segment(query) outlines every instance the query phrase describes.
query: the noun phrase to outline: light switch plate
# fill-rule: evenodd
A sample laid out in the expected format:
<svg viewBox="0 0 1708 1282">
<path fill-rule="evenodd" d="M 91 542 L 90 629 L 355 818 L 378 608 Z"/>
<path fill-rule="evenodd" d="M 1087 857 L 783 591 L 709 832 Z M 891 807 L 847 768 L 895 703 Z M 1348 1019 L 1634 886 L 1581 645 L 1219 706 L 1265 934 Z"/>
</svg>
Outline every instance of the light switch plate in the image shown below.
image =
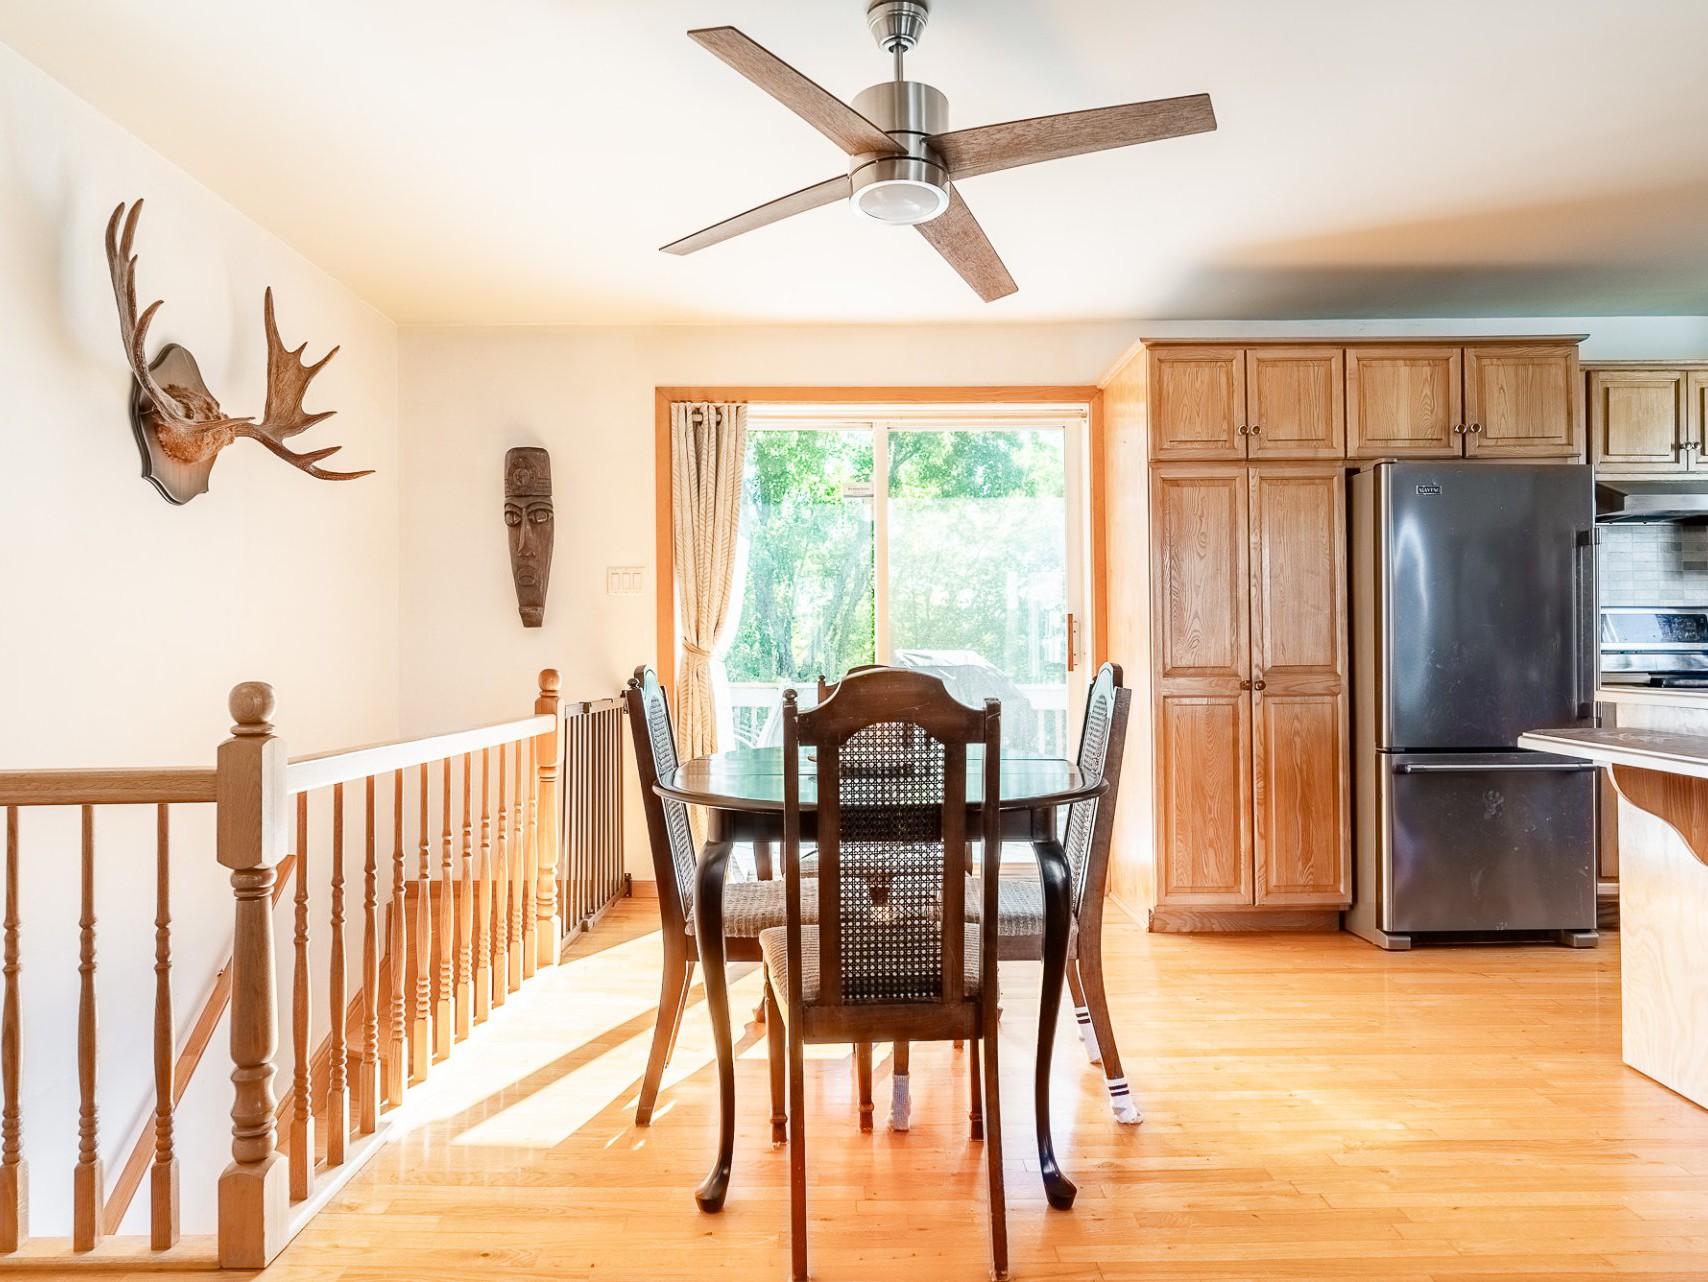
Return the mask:
<svg viewBox="0 0 1708 1282">
<path fill-rule="evenodd" d="M 607 567 L 607 595 L 614 596 L 642 594 L 644 586 L 644 568 L 633 566 Z"/>
</svg>

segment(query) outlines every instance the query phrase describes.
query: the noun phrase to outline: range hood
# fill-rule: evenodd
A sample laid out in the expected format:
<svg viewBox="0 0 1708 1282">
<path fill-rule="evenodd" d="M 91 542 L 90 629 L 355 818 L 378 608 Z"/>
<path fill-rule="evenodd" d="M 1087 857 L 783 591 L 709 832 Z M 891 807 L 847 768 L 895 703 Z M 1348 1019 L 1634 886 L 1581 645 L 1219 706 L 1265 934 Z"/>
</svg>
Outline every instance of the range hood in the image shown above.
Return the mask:
<svg viewBox="0 0 1708 1282">
<path fill-rule="evenodd" d="M 1597 523 L 1708 523 L 1708 479 L 1647 479 L 1604 478 L 1597 481 L 1595 488 L 1596 517 Z"/>
</svg>

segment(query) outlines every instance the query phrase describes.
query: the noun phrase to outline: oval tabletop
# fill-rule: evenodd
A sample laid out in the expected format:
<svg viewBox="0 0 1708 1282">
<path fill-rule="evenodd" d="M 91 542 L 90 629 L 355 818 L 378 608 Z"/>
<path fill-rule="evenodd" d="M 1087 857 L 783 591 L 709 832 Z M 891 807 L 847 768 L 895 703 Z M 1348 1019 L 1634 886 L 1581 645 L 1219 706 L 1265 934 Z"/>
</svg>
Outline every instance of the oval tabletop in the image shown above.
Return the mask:
<svg viewBox="0 0 1708 1282">
<path fill-rule="evenodd" d="M 656 792 L 667 799 L 715 809 L 750 812 L 779 811 L 783 808 L 783 751 L 781 746 L 730 750 L 685 762 L 655 785 Z M 1004 752 L 1001 762 L 1001 810 L 1020 810 L 1067 804 L 1099 795 L 1107 787 L 1102 779 L 1088 779 L 1073 762 L 1062 759 Z M 816 809 L 817 796 L 816 763 L 811 749 L 801 750 L 800 803 L 803 810 Z M 968 748 L 967 789 L 969 806 L 980 806 L 983 799 L 982 745 Z"/>
</svg>

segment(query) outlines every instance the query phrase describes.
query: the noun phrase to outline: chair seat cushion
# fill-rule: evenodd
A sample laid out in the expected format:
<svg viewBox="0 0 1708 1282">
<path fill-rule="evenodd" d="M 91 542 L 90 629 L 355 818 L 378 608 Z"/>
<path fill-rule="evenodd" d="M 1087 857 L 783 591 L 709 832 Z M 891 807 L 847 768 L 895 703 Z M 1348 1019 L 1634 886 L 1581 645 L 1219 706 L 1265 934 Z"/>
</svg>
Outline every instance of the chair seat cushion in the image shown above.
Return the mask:
<svg viewBox="0 0 1708 1282">
<path fill-rule="evenodd" d="M 1030 876 L 1001 876 L 998 885 L 998 935 L 1005 937 L 1042 935 L 1044 922 L 1044 907 L 1041 881 L 1034 871 Z"/>
<path fill-rule="evenodd" d="M 768 928 L 787 924 L 786 883 L 781 880 L 731 882 L 727 884 L 724 891 L 724 933 L 727 938 L 754 939 Z M 802 919 L 817 922 L 817 881 L 804 879 L 801 883 Z M 693 935 L 695 928 L 694 917 L 690 912 L 687 931 Z"/>
<path fill-rule="evenodd" d="M 772 987 L 780 1002 L 786 1006 L 789 980 L 789 963 L 786 925 L 764 929 L 759 935 L 761 953 Z M 817 926 L 807 926 L 802 930 L 802 1001 L 809 1004 L 816 1003 L 820 996 L 820 965 L 819 932 Z M 979 940 L 976 931 L 969 928 L 964 943 L 964 970 L 966 995 L 971 998 L 980 992 L 980 970 Z M 894 1002 L 887 1004 L 900 1005 L 906 1003 Z"/>
</svg>

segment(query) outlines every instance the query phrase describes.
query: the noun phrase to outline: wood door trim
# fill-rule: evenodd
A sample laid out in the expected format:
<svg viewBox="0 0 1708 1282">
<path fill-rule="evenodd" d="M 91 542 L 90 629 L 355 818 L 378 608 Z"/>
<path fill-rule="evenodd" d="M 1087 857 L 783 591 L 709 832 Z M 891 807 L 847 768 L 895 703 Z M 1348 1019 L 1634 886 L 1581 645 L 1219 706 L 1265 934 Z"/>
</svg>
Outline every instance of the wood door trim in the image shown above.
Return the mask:
<svg viewBox="0 0 1708 1282">
<path fill-rule="evenodd" d="M 676 648 L 672 514 L 670 405 L 677 401 L 831 404 L 918 405 L 941 404 L 1044 404 L 1083 405 L 1088 409 L 1089 437 L 1085 454 L 1090 502 L 1088 513 L 1094 649 L 1093 669 L 1105 659 L 1108 649 L 1106 487 L 1103 471 L 1101 388 L 1085 385 L 893 385 L 882 386 L 656 385 L 655 390 L 654 492 L 655 512 L 655 621 L 656 669 L 661 683 L 674 695 Z"/>
</svg>

